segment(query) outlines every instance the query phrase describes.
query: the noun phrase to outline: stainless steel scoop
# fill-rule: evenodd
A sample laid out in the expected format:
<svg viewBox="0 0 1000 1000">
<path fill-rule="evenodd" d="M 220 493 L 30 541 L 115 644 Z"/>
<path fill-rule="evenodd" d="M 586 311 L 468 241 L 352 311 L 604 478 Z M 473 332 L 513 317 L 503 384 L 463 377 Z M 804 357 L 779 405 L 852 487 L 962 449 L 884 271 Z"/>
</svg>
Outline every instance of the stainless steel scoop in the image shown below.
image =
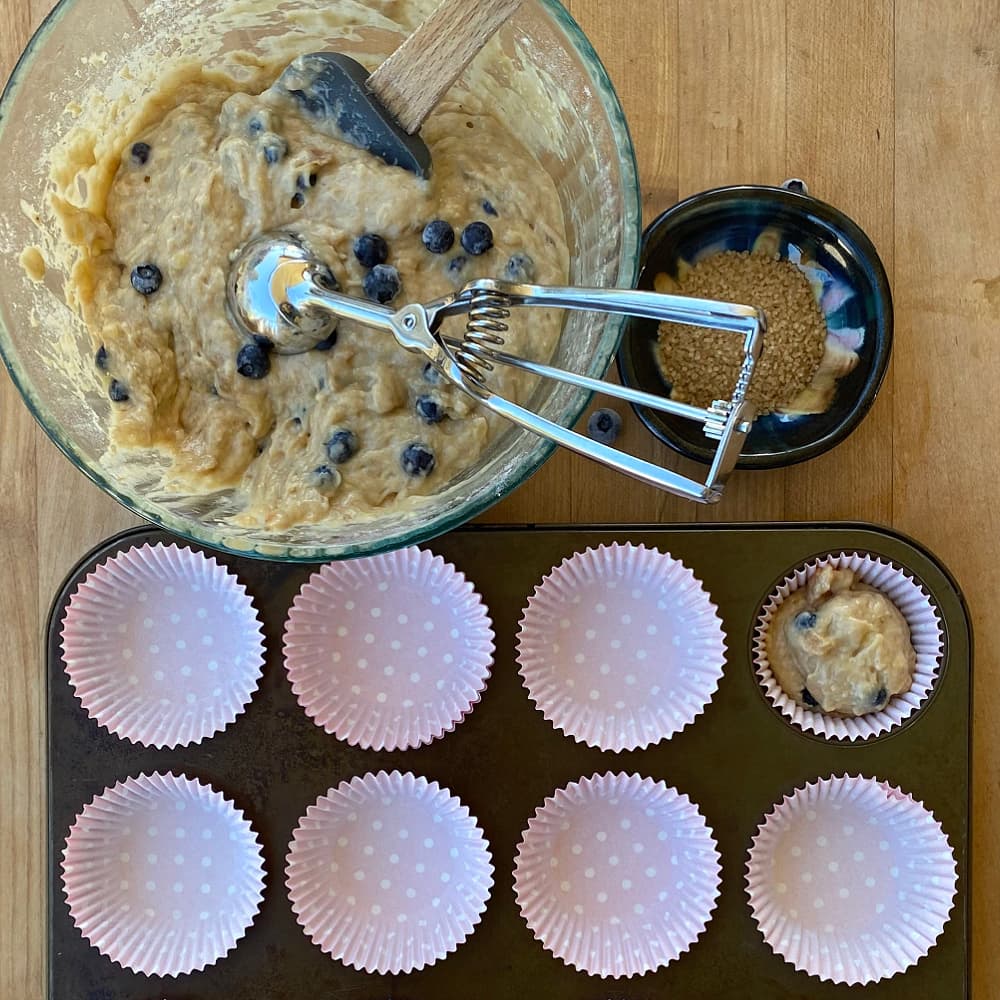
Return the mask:
<svg viewBox="0 0 1000 1000">
<path fill-rule="evenodd" d="M 392 334 L 402 348 L 425 356 L 443 376 L 482 405 L 527 430 L 650 485 L 701 503 L 718 502 L 756 413 L 746 396 L 763 344 L 765 316 L 755 307 L 635 290 L 550 287 L 483 279 L 467 284 L 456 293 L 426 304 L 412 304 L 396 309 L 341 294 L 333 273 L 295 233 L 273 232 L 254 238 L 234 257 L 227 287 L 227 304 L 233 325 L 247 338 L 268 342 L 276 353 L 291 354 L 310 350 L 332 334 L 342 317 Z M 628 315 L 728 331 L 743 338 L 743 363 L 730 400 L 717 400 L 707 410 L 512 355 L 503 350 L 510 310 L 515 307 L 547 307 Z M 487 383 L 496 364 L 511 366 L 540 376 L 701 422 L 706 436 L 717 441 L 714 459 L 703 483 L 588 438 L 497 395 Z M 444 337 L 439 331 L 442 319 L 459 314 L 469 318 L 461 340 Z"/>
</svg>

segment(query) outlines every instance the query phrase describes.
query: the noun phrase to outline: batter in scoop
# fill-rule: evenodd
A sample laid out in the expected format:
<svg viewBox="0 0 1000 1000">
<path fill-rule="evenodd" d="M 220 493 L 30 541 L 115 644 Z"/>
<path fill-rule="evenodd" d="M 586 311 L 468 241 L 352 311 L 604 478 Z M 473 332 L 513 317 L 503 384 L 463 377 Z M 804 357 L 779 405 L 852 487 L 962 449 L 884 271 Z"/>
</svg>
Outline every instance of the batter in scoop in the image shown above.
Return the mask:
<svg viewBox="0 0 1000 1000">
<path fill-rule="evenodd" d="M 559 195 L 545 170 L 474 96 L 454 90 L 421 129 L 434 163 L 426 181 L 335 138 L 274 82 L 285 66 L 247 63 L 234 75 L 200 66 L 166 80 L 143 111 L 141 123 L 114 151 L 113 176 L 101 213 L 85 213 L 57 195 L 53 202 L 70 240 L 85 249 L 69 283 L 70 297 L 92 333 L 97 373 L 112 403 L 111 442 L 116 449 L 156 449 L 172 459 L 171 476 L 179 492 L 204 493 L 235 488 L 246 501 L 238 523 L 279 529 L 331 519 L 348 522 L 398 509 L 440 489 L 476 462 L 493 436 L 506 426 L 437 376 L 420 357 L 405 353 L 390 336 L 341 320 L 336 337 L 305 355 L 278 356 L 259 344 L 248 344 L 234 331 L 225 314 L 225 285 L 232 253 L 260 232 L 286 228 L 298 233 L 331 267 L 343 292 L 389 304 L 429 301 L 481 276 L 564 285 L 569 267 Z M 557 313 L 537 311 L 513 321 L 506 341 L 511 352 L 546 360 L 554 350 L 561 322 Z M 530 375 L 501 369 L 493 382 L 498 392 L 523 403 L 534 386 Z"/>
<path fill-rule="evenodd" d="M 852 570 L 822 566 L 803 587 L 789 595 L 776 611 L 766 634 L 766 649 L 773 672 L 784 693 L 800 705 L 832 714 L 858 716 L 883 709 L 891 698 L 910 689 L 917 660 L 907 622 L 893 602 L 882 593 L 861 582 Z"/>
</svg>

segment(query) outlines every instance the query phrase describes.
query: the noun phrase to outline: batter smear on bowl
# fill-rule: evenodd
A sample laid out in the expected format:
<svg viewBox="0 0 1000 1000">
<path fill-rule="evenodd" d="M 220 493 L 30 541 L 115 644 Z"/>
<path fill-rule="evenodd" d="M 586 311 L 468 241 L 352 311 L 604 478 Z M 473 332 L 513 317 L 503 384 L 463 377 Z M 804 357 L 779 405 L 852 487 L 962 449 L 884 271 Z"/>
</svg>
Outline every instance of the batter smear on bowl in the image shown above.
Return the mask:
<svg viewBox="0 0 1000 1000">
<path fill-rule="evenodd" d="M 431 300 L 481 276 L 564 285 L 568 271 L 565 225 L 555 184 L 540 164 L 474 95 L 455 87 L 421 129 L 432 155 L 433 173 L 425 180 L 342 141 L 275 82 L 286 64 L 248 56 L 242 63 L 216 67 L 186 66 L 163 78 L 122 133 L 84 144 L 71 135 L 56 160 L 54 205 L 68 240 L 81 249 L 67 292 L 92 334 L 95 372 L 111 402 L 111 448 L 155 450 L 169 457 L 175 489 L 199 495 L 235 488 L 246 503 L 236 523 L 278 529 L 330 520 L 348 522 L 407 507 L 407 500 L 436 492 L 478 461 L 489 441 L 505 426 L 387 337 L 347 321 L 313 352 L 279 357 L 266 341 L 248 342 L 232 328 L 225 311 L 225 285 L 231 254 L 263 230 L 288 229 L 300 235 L 330 265 L 341 291 L 388 305 Z M 506 341 L 512 352 L 547 361 L 561 331 L 559 313 L 537 313 L 512 325 Z M 530 377 L 511 369 L 496 372 L 496 391 L 523 404 L 534 387 Z M 78 181 L 85 170 L 94 188 L 81 200 Z"/>
</svg>

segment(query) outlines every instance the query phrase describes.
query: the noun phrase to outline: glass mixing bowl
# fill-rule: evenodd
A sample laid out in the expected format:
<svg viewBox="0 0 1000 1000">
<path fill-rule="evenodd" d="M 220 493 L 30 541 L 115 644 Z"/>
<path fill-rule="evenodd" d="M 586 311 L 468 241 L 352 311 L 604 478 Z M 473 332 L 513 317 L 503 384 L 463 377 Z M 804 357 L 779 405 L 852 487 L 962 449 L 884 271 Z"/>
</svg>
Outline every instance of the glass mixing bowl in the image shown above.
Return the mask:
<svg viewBox="0 0 1000 1000">
<path fill-rule="evenodd" d="M 367 6 L 357 0 L 331 0 L 321 13 L 313 0 L 278 0 L 249 4 L 242 0 L 61 0 L 30 42 L 0 98 L 0 154 L 8 167 L 0 176 L 0 250 L 0 352 L 28 407 L 57 446 L 100 487 L 137 514 L 173 532 L 212 547 L 269 559 L 319 561 L 377 552 L 425 540 L 473 518 L 511 492 L 544 462 L 554 446 L 515 427 L 497 437 L 479 463 L 415 510 L 350 525 L 308 525 L 280 532 L 234 526 L 230 520 L 238 505 L 230 491 L 205 496 L 179 495 L 164 487 L 165 460 L 153 454 L 129 453 L 127 475 L 108 456 L 109 401 L 92 369 L 92 344 L 85 328 L 63 299 L 64 274 L 50 266 L 42 282 L 33 282 L 19 260 L 26 247 L 58 241 L 59 230 L 45 207 L 51 148 L 69 131 L 91 92 L 114 93 L 125 104 L 141 92 L 143 72 L 166 57 L 194 55 L 209 64 L 226 52 L 245 51 L 291 33 L 302 36 L 303 52 L 326 47 L 359 55 L 388 52 L 434 5 L 428 0 L 371 4 L 381 14 L 405 11 L 396 39 L 385 38 L 392 24 L 360 29 L 354 23 Z M 577 24 L 556 0 L 527 0 L 491 44 L 483 80 L 497 111 L 554 177 L 566 219 L 572 285 L 632 287 L 637 271 L 641 215 L 634 151 L 621 106 L 600 60 Z M 620 340 L 623 319 L 577 312 L 567 317 L 554 362 L 594 378 L 604 375 Z M 564 384 L 541 384 L 529 404 L 560 424 L 571 426 L 586 407 L 590 394 Z"/>
</svg>

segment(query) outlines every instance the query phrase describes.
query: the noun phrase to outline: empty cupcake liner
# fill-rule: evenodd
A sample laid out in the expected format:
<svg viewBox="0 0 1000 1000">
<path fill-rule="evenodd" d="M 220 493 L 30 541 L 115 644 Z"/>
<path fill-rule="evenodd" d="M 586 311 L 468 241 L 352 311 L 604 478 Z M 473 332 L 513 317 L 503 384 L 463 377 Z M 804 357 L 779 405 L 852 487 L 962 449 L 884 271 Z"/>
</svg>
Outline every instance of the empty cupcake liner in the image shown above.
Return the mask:
<svg viewBox="0 0 1000 1000">
<path fill-rule="evenodd" d="M 694 721 L 710 701 L 721 679 L 727 649 L 722 624 L 715 605 L 693 573 L 671 555 L 640 545 L 614 543 L 573 555 L 550 573 L 535 590 L 522 616 L 516 650 L 521 673 L 530 697 L 548 721 L 578 742 L 610 751 L 641 749 L 670 737 Z"/>
<path fill-rule="evenodd" d="M 957 873 L 955 858 L 939 822 L 919 801 L 883 781 L 857 776 L 824 779 L 799 789 L 775 806 L 758 829 L 749 854 L 746 879 L 751 911 L 768 946 L 798 970 L 823 980 L 847 984 L 867 984 L 893 976 L 911 967 L 934 946 L 949 918 L 956 891 Z"/>
<path fill-rule="evenodd" d="M 538 809 L 522 836 L 515 863 L 514 890 L 519 908 L 529 928 L 547 950 L 573 968 L 600 977 L 628 977 L 649 973 L 675 960 L 690 948 L 707 926 L 718 899 L 721 868 L 716 842 L 702 815 L 689 798 L 660 781 L 633 775 L 607 773 L 574 783 L 559 790 Z"/>
<path fill-rule="evenodd" d="M 109 788 L 84 807 L 70 830 L 63 856 L 62 883 L 72 919 L 86 940 L 114 962 L 134 972 L 152 976 L 176 976 L 205 969 L 232 950 L 254 920 L 263 897 L 264 868 L 260 842 L 242 812 L 211 787 L 181 775 L 156 773 L 130 778 Z"/>
<path fill-rule="evenodd" d="M 753 644 L 753 660 L 758 679 L 770 701 L 792 723 L 805 731 L 836 740 L 865 740 L 885 734 L 911 716 L 928 698 L 939 675 L 943 650 L 943 633 L 940 615 L 923 585 L 908 571 L 884 559 L 855 553 L 841 553 L 810 561 L 787 576 L 766 601 L 756 623 Z M 805 584 L 819 568 L 827 565 L 853 570 L 861 581 L 877 589 L 890 598 L 906 619 L 916 654 L 915 672 L 910 690 L 892 698 L 883 710 L 854 718 L 835 716 L 800 706 L 782 690 L 772 671 L 766 650 L 766 634 L 771 621 L 782 601 Z"/>
<path fill-rule="evenodd" d="M 480 699 L 489 678 L 494 648 L 494 632 L 484 603 L 464 576 L 440 557 L 415 547 L 386 554 L 326 565 L 308 581 L 296 597 L 286 623 L 284 639 L 285 664 L 295 694 L 307 714 L 324 730 L 357 747 L 393 750 L 419 747 L 453 730 Z"/>
<path fill-rule="evenodd" d="M 489 846 L 470 811 L 446 789 L 411 773 L 381 772 L 345 781 L 312 804 L 294 832 L 287 861 L 286 882 L 297 921 L 321 951 L 356 969 L 383 974 L 411 973 L 443 959 L 471 934 L 484 913 L 494 878 Z"/>
<path fill-rule="evenodd" d="M 264 660 L 263 632 L 253 602 L 235 576 L 213 558 L 191 549 L 156 543 L 122 551 L 92 571 L 71 596 L 62 625 L 62 655 L 70 683 L 87 713 L 111 732 L 134 743 L 159 748 L 192 745 L 223 730 L 244 711 L 258 685 Z"/>
</svg>

